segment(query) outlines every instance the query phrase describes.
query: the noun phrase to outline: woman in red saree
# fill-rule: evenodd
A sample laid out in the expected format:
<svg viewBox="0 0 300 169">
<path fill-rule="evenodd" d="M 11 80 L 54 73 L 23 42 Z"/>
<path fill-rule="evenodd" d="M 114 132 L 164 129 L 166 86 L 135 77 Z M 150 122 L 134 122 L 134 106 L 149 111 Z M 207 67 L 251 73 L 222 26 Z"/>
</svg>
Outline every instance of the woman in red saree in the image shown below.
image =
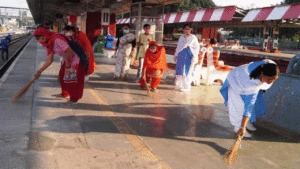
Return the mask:
<svg viewBox="0 0 300 169">
<path fill-rule="evenodd" d="M 89 69 L 87 73 L 87 75 L 89 75 L 93 73 L 97 69 L 95 61 L 92 47 L 90 42 L 85 33 L 76 30 L 75 27 L 69 26 L 64 27 L 65 35 L 71 37 L 74 42 L 75 42 L 82 47 L 84 51 L 85 51 L 88 58 L 88 63 Z"/>
<path fill-rule="evenodd" d="M 168 69 L 167 65 L 165 48 L 162 46 L 158 46 L 156 42 L 155 41 L 151 41 L 149 44 L 149 47 L 146 52 L 145 55 L 143 68 L 142 77 L 140 80 L 140 84 L 142 88 L 145 88 L 145 84 L 143 78 L 146 78 L 146 82 L 149 83 L 151 78 L 151 88 L 152 92 L 155 92 L 157 88 L 160 83 L 161 79 L 163 75 L 163 71 Z"/>
<path fill-rule="evenodd" d="M 34 33 L 34 35 L 38 41 L 41 45 L 47 48 L 47 53 L 48 57 L 47 60 L 41 68 L 35 73 L 34 78 L 38 79 L 43 71 L 49 67 L 52 63 L 54 54 L 57 54 L 63 58 L 61 68 L 59 73 L 62 92 L 61 94 L 54 95 L 52 96 L 64 98 L 70 97 L 70 98 L 66 105 L 76 105 L 79 99 L 82 98 L 84 86 L 84 77 L 86 73 L 84 65 L 77 54 L 71 49 L 69 45 L 64 36 L 59 34 L 53 33 L 48 30 L 44 28 L 38 28 Z"/>
</svg>

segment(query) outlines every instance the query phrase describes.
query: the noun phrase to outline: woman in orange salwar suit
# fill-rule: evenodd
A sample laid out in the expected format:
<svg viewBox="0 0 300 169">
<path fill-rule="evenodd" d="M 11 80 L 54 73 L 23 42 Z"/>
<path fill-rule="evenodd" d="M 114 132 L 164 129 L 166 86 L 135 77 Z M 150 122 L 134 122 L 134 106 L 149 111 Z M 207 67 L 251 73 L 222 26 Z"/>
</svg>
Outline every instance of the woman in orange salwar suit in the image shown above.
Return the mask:
<svg viewBox="0 0 300 169">
<path fill-rule="evenodd" d="M 146 52 L 145 55 L 143 68 L 142 77 L 140 80 L 140 82 L 141 88 L 145 88 L 145 84 L 143 78 L 146 78 L 146 82 L 149 83 L 151 78 L 151 88 L 152 92 L 156 92 L 156 90 L 160 82 L 163 75 L 163 71 L 168 69 L 166 58 L 166 54 L 165 49 L 163 46 L 158 46 L 156 42 L 155 41 L 151 41 L 149 44 L 149 47 Z"/>
<path fill-rule="evenodd" d="M 96 69 L 96 64 L 94 58 L 93 50 L 90 42 L 85 33 L 84 33 L 80 31 L 76 31 L 75 27 L 69 26 L 64 27 L 65 35 L 71 37 L 73 41 L 80 45 L 86 53 L 87 56 L 89 61 L 89 69 L 86 75 L 86 76 L 92 74 L 97 68 Z"/>
</svg>

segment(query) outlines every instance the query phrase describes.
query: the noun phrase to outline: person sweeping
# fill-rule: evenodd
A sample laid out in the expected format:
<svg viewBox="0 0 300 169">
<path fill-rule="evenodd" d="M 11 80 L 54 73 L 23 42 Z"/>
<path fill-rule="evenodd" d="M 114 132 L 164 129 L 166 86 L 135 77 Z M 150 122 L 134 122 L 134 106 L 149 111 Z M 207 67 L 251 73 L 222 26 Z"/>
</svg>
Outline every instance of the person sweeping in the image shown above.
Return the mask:
<svg viewBox="0 0 300 169">
<path fill-rule="evenodd" d="M 63 62 L 59 72 L 61 88 L 62 92 L 53 96 L 57 97 L 64 98 L 70 97 L 68 102 L 65 103 L 65 105 L 78 105 L 78 100 L 82 98 L 83 94 L 84 84 L 84 78 L 86 73 L 86 69 L 83 63 L 80 58 L 71 48 L 65 36 L 53 33 L 48 30 L 44 28 L 38 28 L 34 33 L 35 37 L 41 45 L 47 48 L 47 53 L 48 57 L 47 60 L 39 70 L 34 74 L 34 78 L 37 79 L 40 77 L 41 73 L 51 65 L 53 61 L 54 54 L 57 54 L 63 58 Z"/>
<path fill-rule="evenodd" d="M 86 54 L 88 59 L 88 65 L 89 69 L 85 77 L 85 81 L 88 81 L 89 79 L 89 75 L 90 75 L 95 71 L 97 70 L 97 67 L 95 62 L 93 50 L 90 42 L 86 34 L 80 31 L 77 31 L 75 27 L 67 25 L 64 29 L 65 33 L 66 36 L 71 37 L 71 38 L 74 42 L 78 44 L 82 47 Z"/>
<path fill-rule="evenodd" d="M 149 47 L 147 50 L 145 54 L 144 62 L 143 66 L 142 77 L 140 80 L 140 84 L 141 88 L 145 88 L 147 84 L 144 82 L 149 83 L 151 78 L 151 90 L 152 92 L 156 92 L 157 88 L 160 83 L 161 79 L 163 76 L 163 71 L 168 69 L 166 58 L 166 54 L 165 49 L 163 46 L 158 46 L 156 41 L 152 41 L 149 43 Z M 144 81 L 145 78 L 146 80 Z"/>
<path fill-rule="evenodd" d="M 267 60 L 253 62 L 237 67 L 230 71 L 225 82 L 222 87 L 220 91 L 225 100 L 225 104 L 229 110 L 229 118 L 231 123 L 234 127 L 234 132 L 237 133 L 237 139 L 232 147 L 226 154 L 225 161 L 228 160 L 228 157 L 233 157 L 229 155 L 231 155 L 238 152 L 236 152 L 243 137 L 251 137 L 251 134 L 246 131 L 246 129 L 255 130 L 253 126 L 249 127 L 249 120 L 252 124 L 256 121 L 256 117 L 258 117 L 266 113 L 265 103 L 264 98 L 263 92 L 271 87 L 273 83 L 277 80 L 280 73 L 278 66 L 272 60 L 266 59 Z"/>
</svg>

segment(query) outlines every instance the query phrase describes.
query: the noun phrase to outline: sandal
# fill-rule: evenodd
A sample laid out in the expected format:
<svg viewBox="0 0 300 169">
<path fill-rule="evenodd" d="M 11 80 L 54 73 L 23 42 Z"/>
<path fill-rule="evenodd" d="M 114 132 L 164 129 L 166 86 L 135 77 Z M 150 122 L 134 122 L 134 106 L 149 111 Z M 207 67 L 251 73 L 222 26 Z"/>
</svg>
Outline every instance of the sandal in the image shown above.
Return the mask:
<svg viewBox="0 0 300 169">
<path fill-rule="evenodd" d="M 118 80 L 120 78 L 116 77 L 113 77 L 112 80 Z"/>
<path fill-rule="evenodd" d="M 60 98 L 68 98 L 66 97 L 65 97 L 60 94 L 56 94 L 52 95 L 53 97 Z"/>
<path fill-rule="evenodd" d="M 157 91 L 157 89 L 153 88 L 151 88 L 150 91 L 156 93 Z"/>
<path fill-rule="evenodd" d="M 64 103 L 62 104 L 68 106 L 73 106 L 78 105 L 78 102 L 72 102 L 69 101 Z"/>
</svg>

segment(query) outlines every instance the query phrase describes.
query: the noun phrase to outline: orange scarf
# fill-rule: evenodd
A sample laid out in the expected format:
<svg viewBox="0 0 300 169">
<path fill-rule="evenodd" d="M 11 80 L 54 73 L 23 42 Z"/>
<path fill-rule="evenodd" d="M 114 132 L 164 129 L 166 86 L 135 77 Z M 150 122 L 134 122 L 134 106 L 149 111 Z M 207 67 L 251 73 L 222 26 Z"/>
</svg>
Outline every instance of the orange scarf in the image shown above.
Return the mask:
<svg viewBox="0 0 300 169">
<path fill-rule="evenodd" d="M 80 31 L 76 31 L 74 35 L 74 37 L 73 41 L 80 45 L 83 49 L 85 52 L 89 53 L 89 67 L 88 74 L 92 74 L 95 70 L 97 70 L 96 64 L 94 58 L 93 50 L 90 42 L 85 33 L 84 33 Z"/>
<path fill-rule="evenodd" d="M 154 53 L 150 52 L 149 47 L 147 50 L 145 54 L 144 63 L 143 68 L 145 69 L 150 68 L 157 69 L 161 69 L 163 70 L 168 69 L 166 58 L 166 54 L 165 49 L 163 46 L 157 46 L 156 52 Z"/>
</svg>

